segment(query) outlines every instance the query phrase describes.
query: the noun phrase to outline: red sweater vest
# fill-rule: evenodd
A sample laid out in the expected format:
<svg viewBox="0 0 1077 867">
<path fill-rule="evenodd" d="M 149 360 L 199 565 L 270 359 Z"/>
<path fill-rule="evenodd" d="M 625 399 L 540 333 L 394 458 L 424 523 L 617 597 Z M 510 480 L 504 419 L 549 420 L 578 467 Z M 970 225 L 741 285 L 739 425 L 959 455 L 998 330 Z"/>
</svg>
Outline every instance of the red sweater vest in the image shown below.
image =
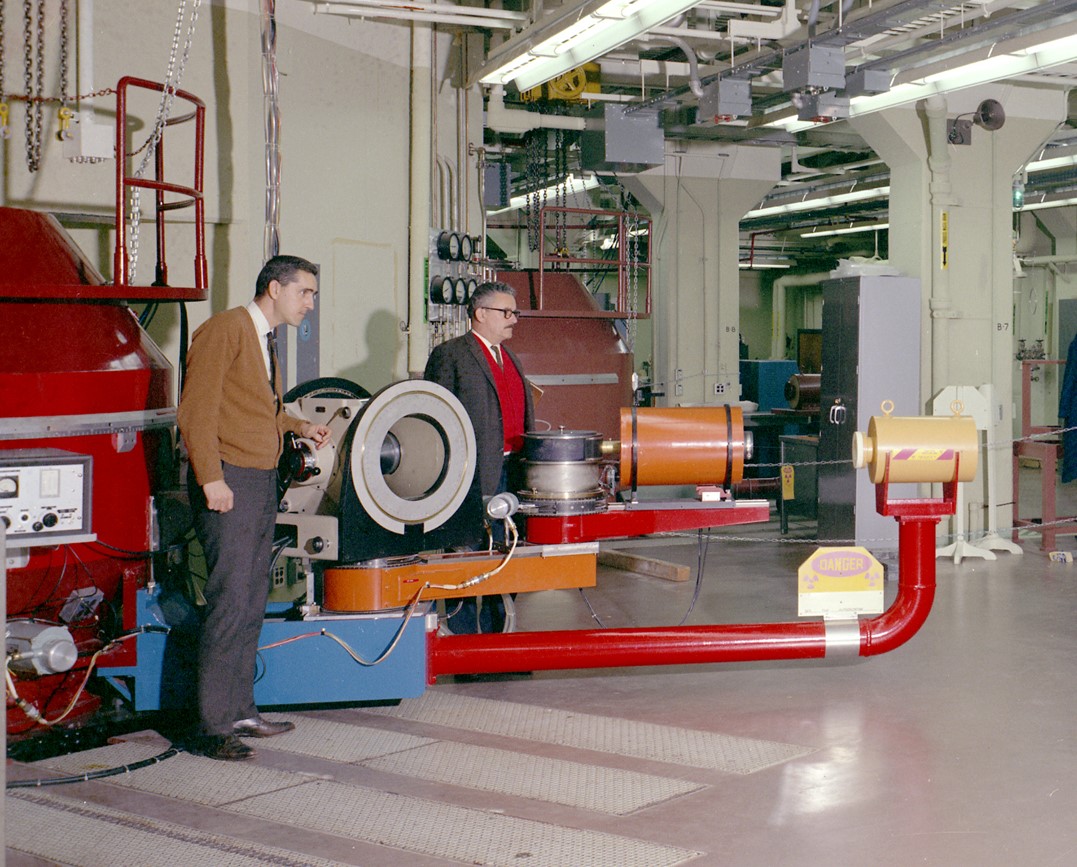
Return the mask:
<svg viewBox="0 0 1077 867">
<path fill-rule="evenodd" d="M 494 379 L 501 409 L 505 452 L 520 452 L 523 447 L 525 412 L 524 383 L 520 373 L 504 348 L 500 349 L 505 368 L 499 366 L 492 352 L 480 338 L 474 337 L 483 348 Z"/>
</svg>

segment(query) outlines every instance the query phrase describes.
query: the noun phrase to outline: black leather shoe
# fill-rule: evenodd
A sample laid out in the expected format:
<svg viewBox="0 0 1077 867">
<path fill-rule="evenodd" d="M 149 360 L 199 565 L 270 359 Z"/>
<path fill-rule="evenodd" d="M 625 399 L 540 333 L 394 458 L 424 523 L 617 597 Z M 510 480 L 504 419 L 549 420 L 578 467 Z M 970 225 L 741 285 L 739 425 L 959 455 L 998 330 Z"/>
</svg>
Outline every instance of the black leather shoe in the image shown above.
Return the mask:
<svg viewBox="0 0 1077 867">
<path fill-rule="evenodd" d="M 234 761 L 250 759 L 255 756 L 255 752 L 252 748 L 241 741 L 235 734 L 230 735 L 214 735 L 202 736 L 195 739 L 187 747 L 188 752 L 219 760 Z"/>
<path fill-rule="evenodd" d="M 272 722 L 260 717 L 254 717 L 237 721 L 233 725 L 233 733 L 241 737 L 268 737 L 284 733 L 295 729 L 294 723 L 288 721 Z"/>
</svg>

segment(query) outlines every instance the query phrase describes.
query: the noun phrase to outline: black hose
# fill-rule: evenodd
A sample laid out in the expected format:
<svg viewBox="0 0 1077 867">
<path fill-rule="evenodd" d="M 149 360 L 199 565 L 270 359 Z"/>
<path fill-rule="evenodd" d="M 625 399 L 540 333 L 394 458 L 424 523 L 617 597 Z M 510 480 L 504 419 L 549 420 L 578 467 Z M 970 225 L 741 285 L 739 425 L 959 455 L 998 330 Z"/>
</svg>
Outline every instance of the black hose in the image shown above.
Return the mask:
<svg viewBox="0 0 1077 867">
<path fill-rule="evenodd" d="M 44 778 L 29 780 L 10 781 L 6 783 L 6 789 L 26 788 L 35 788 L 89 781 L 126 773 L 161 762 L 183 751 L 179 748 L 171 747 L 163 752 L 150 758 L 118 767 L 96 771 L 81 775 L 58 778 Z"/>
</svg>

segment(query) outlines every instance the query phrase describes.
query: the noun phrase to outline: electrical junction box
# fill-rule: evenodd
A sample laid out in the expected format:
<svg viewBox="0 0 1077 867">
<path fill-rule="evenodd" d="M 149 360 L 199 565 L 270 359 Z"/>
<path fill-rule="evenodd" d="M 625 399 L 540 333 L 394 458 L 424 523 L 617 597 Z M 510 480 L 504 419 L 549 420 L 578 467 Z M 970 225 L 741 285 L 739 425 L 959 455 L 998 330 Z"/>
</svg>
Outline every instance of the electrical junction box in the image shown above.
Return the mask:
<svg viewBox="0 0 1077 867">
<path fill-rule="evenodd" d="M 0 522 L 6 526 L 9 549 L 92 541 L 95 537 L 91 530 L 91 502 L 92 456 L 49 448 L 0 451 Z"/>
<path fill-rule="evenodd" d="M 700 125 L 722 122 L 726 119 L 751 115 L 751 81 L 743 79 L 724 78 L 707 86 L 699 100 L 696 123 Z"/>
<path fill-rule="evenodd" d="M 63 140 L 63 154 L 66 159 L 80 161 L 92 160 L 101 161 L 115 158 L 116 135 L 114 124 L 97 124 L 90 118 L 84 119 L 76 116 L 70 128 L 71 137 Z"/>
<path fill-rule="evenodd" d="M 839 46 L 829 46 L 809 43 L 792 50 L 783 56 L 783 88 L 784 92 L 803 91 L 840 90 L 846 87 L 844 49 Z"/>
<path fill-rule="evenodd" d="M 819 94 L 803 93 L 793 94 L 793 102 L 798 111 L 798 120 L 805 121 L 825 122 L 843 119 L 849 117 L 850 99 L 846 96 L 840 96 L 830 90 Z"/>
<path fill-rule="evenodd" d="M 847 76 L 844 90 L 846 95 L 850 97 L 871 94 L 878 94 L 888 92 L 890 88 L 891 74 L 889 70 L 879 69 L 860 68 L 854 70 Z"/>
<path fill-rule="evenodd" d="M 630 112 L 622 105 L 608 104 L 603 107 L 604 130 L 585 129 L 580 136 L 581 168 L 598 172 L 619 171 L 641 171 L 652 166 L 664 164 L 665 159 L 664 133 L 659 123 L 659 113 L 657 109 L 642 109 Z"/>
</svg>

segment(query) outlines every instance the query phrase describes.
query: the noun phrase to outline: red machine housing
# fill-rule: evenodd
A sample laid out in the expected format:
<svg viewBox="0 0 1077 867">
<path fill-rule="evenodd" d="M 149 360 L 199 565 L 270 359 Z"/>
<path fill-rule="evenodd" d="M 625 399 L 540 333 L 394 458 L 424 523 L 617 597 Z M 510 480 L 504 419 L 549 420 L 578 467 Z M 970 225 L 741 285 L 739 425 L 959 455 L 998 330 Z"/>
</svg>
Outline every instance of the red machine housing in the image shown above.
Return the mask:
<svg viewBox="0 0 1077 867">
<path fill-rule="evenodd" d="M 81 680 L 87 655 L 102 647 L 101 631 L 121 626 L 113 621 L 124 609 L 122 595 L 146 583 L 150 566 L 143 553 L 151 547 L 151 494 L 161 486 L 158 467 L 169 467 L 170 435 L 164 428 L 126 434 L 84 433 L 98 421 L 106 428 L 109 414 L 170 408 L 173 369 L 125 304 L 115 300 L 94 301 L 94 287 L 111 290 L 58 223 L 46 214 L 0 207 L 0 324 L 0 449 L 55 448 L 92 456 L 92 527 L 100 542 L 53 547 L 31 547 L 27 566 L 9 570 L 7 586 L 8 619 L 28 618 L 58 622 L 60 609 L 71 594 L 83 588 L 98 588 L 104 597 L 90 621 L 68 624 L 81 655 L 72 671 L 20 681 L 20 694 L 47 717 L 66 707 Z M 8 733 L 14 738 L 37 725 L 8 699 Z M 84 692 L 69 719 L 76 720 L 95 711 L 99 700 Z M 3 419 L 20 419 L 21 430 L 37 428 L 41 434 L 20 438 Z M 26 286 L 33 286 L 37 301 L 21 297 Z"/>
<path fill-rule="evenodd" d="M 544 390 L 535 407 L 536 419 L 547 422 L 554 428 L 596 430 L 610 439 L 618 435 L 621 408 L 632 405 L 633 356 L 615 331 L 613 322 L 625 315 L 602 310 L 573 273 L 549 272 L 542 275 L 542 290 L 540 299 L 538 271 L 498 272 L 497 279 L 515 288 L 517 305 L 522 314 L 509 345 L 519 357 L 528 377 Z"/>
</svg>

